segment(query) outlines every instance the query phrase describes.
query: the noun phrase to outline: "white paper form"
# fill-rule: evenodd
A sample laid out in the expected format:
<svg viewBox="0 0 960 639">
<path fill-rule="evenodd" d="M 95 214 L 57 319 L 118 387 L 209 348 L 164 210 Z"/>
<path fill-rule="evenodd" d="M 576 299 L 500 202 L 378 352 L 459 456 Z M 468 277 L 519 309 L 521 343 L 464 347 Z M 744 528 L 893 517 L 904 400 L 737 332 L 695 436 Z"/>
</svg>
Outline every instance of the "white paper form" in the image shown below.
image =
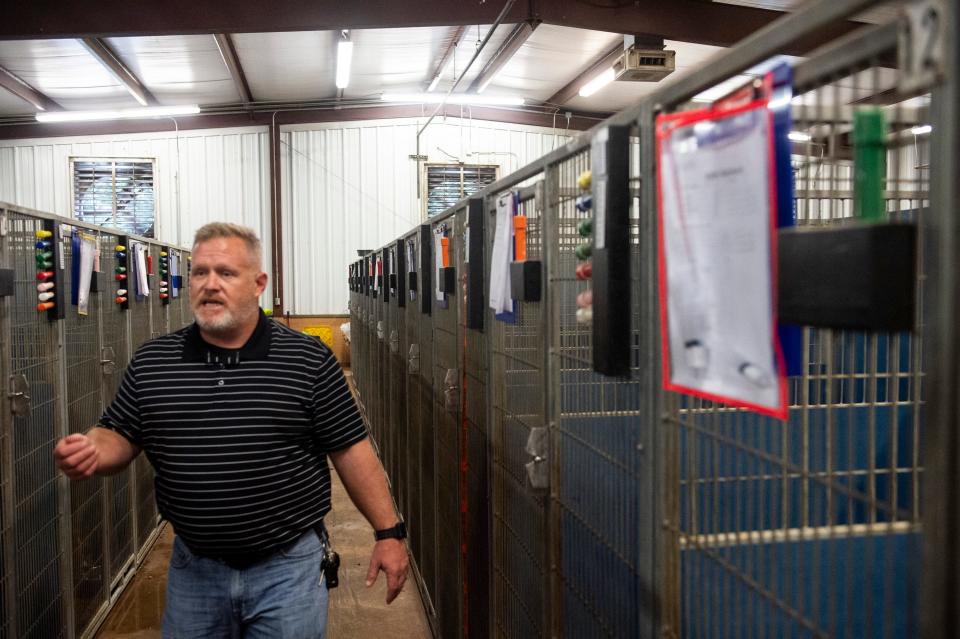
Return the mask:
<svg viewBox="0 0 960 639">
<path fill-rule="evenodd" d="M 438 301 L 444 301 L 445 297 L 441 289 L 441 269 L 443 268 L 442 241 L 443 236 L 441 232 L 434 232 L 434 259 L 435 263 L 434 270 L 434 287 L 435 299 Z"/>
<path fill-rule="evenodd" d="M 497 200 L 496 221 L 491 259 L 490 282 L 490 299 L 489 306 L 497 313 L 513 312 L 513 303 L 511 298 L 510 267 L 512 256 L 513 228 L 514 200 L 512 191 L 499 195 Z"/>
<path fill-rule="evenodd" d="M 94 270 L 95 260 L 97 253 L 96 237 L 82 233 L 80 235 L 80 266 L 78 294 L 78 315 L 88 315 L 89 296 L 91 285 L 92 274 Z"/>
<path fill-rule="evenodd" d="M 674 125 L 671 133 L 661 133 L 659 166 L 662 214 L 662 246 L 661 291 L 664 296 L 669 352 L 663 355 L 669 368 L 668 388 L 755 409 L 779 417 L 786 417 L 786 389 L 775 345 L 775 316 L 773 307 L 772 212 L 774 197 L 770 175 L 770 128 L 766 106 Z"/>
<path fill-rule="evenodd" d="M 133 275 L 136 279 L 136 292 L 138 296 L 148 296 L 150 292 L 148 283 L 146 257 L 147 251 L 147 247 L 140 243 L 131 242 L 132 253 L 135 253 L 135 271 Z"/>
</svg>

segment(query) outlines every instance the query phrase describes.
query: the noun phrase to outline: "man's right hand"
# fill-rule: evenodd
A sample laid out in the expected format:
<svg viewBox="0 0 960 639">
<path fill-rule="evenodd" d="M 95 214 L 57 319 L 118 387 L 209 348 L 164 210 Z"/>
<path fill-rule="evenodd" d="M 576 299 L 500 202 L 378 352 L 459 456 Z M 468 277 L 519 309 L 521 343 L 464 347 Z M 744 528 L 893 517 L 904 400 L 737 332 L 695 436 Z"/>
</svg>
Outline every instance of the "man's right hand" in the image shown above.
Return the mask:
<svg viewBox="0 0 960 639">
<path fill-rule="evenodd" d="M 91 477 L 97 472 L 99 464 L 99 453 L 95 442 L 87 435 L 76 433 L 67 436 L 59 441 L 54 450 L 55 463 L 65 475 L 72 480 L 77 480 Z"/>
</svg>

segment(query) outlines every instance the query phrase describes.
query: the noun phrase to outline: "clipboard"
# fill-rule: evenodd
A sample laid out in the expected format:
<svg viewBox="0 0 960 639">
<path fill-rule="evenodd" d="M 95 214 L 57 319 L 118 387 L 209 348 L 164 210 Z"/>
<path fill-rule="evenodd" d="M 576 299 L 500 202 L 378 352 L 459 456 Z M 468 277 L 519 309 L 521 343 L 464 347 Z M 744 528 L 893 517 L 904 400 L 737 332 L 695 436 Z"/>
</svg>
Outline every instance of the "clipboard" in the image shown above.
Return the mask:
<svg viewBox="0 0 960 639">
<path fill-rule="evenodd" d="M 783 358 L 777 334 L 776 295 L 777 277 L 777 188 L 772 116 L 766 98 L 729 108 L 709 108 L 657 117 L 659 282 L 664 388 L 763 413 L 781 419 L 787 418 L 787 392 Z"/>
</svg>

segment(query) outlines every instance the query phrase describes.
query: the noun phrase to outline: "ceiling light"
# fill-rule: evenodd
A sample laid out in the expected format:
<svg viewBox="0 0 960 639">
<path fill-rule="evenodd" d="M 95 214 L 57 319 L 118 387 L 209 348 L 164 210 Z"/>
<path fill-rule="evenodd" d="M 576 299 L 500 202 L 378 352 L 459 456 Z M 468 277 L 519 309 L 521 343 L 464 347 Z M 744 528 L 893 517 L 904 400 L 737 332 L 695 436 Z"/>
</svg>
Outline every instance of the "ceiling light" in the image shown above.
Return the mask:
<svg viewBox="0 0 960 639">
<path fill-rule="evenodd" d="M 921 125 L 910 128 L 910 132 L 914 135 L 921 135 L 928 134 L 932 132 L 932 125 Z"/>
<path fill-rule="evenodd" d="M 336 87 L 340 89 L 346 89 L 349 83 L 351 62 L 352 61 L 353 43 L 347 40 L 341 40 L 338 44 L 336 79 Z"/>
<path fill-rule="evenodd" d="M 49 123 L 106 120 L 152 118 L 185 115 L 194 115 L 200 113 L 200 107 L 195 105 L 188 106 L 150 107 L 95 111 L 67 111 L 38 113 L 34 116 L 38 122 Z"/>
<path fill-rule="evenodd" d="M 504 96 L 482 96 L 471 94 L 454 94 L 446 97 L 446 103 L 460 105 L 491 106 L 522 106 L 526 103 L 523 98 Z M 405 102 L 438 104 L 444 101 L 445 96 L 441 94 L 418 93 L 410 94 L 382 94 L 381 100 L 387 102 Z"/>
<path fill-rule="evenodd" d="M 440 74 L 438 72 L 437 76 L 436 74 L 427 89 L 427 92 L 432 92 L 437 86 L 439 82 L 440 78 Z"/>
<path fill-rule="evenodd" d="M 792 131 L 788 134 L 788 138 L 792 141 L 797 142 L 808 142 L 812 140 L 812 136 L 808 134 L 796 131 Z"/>
<path fill-rule="evenodd" d="M 588 97 L 613 81 L 615 76 L 613 67 L 604 71 L 580 88 L 579 93 L 580 97 Z"/>
</svg>

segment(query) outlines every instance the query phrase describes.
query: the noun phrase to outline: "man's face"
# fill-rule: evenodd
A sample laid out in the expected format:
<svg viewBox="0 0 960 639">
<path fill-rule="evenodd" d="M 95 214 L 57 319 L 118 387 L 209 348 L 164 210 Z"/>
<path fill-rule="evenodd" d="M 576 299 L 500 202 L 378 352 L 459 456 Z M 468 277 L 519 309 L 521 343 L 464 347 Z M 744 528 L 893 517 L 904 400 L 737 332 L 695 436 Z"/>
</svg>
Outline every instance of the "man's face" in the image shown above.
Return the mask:
<svg viewBox="0 0 960 639">
<path fill-rule="evenodd" d="M 265 287 L 267 275 L 260 271 L 254 255 L 241 238 L 230 237 L 214 239 L 195 245 L 192 255 L 190 282 L 190 301 L 197 323 L 202 331 L 214 336 L 228 337 L 255 323 L 258 316 L 259 298 Z"/>
</svg>

